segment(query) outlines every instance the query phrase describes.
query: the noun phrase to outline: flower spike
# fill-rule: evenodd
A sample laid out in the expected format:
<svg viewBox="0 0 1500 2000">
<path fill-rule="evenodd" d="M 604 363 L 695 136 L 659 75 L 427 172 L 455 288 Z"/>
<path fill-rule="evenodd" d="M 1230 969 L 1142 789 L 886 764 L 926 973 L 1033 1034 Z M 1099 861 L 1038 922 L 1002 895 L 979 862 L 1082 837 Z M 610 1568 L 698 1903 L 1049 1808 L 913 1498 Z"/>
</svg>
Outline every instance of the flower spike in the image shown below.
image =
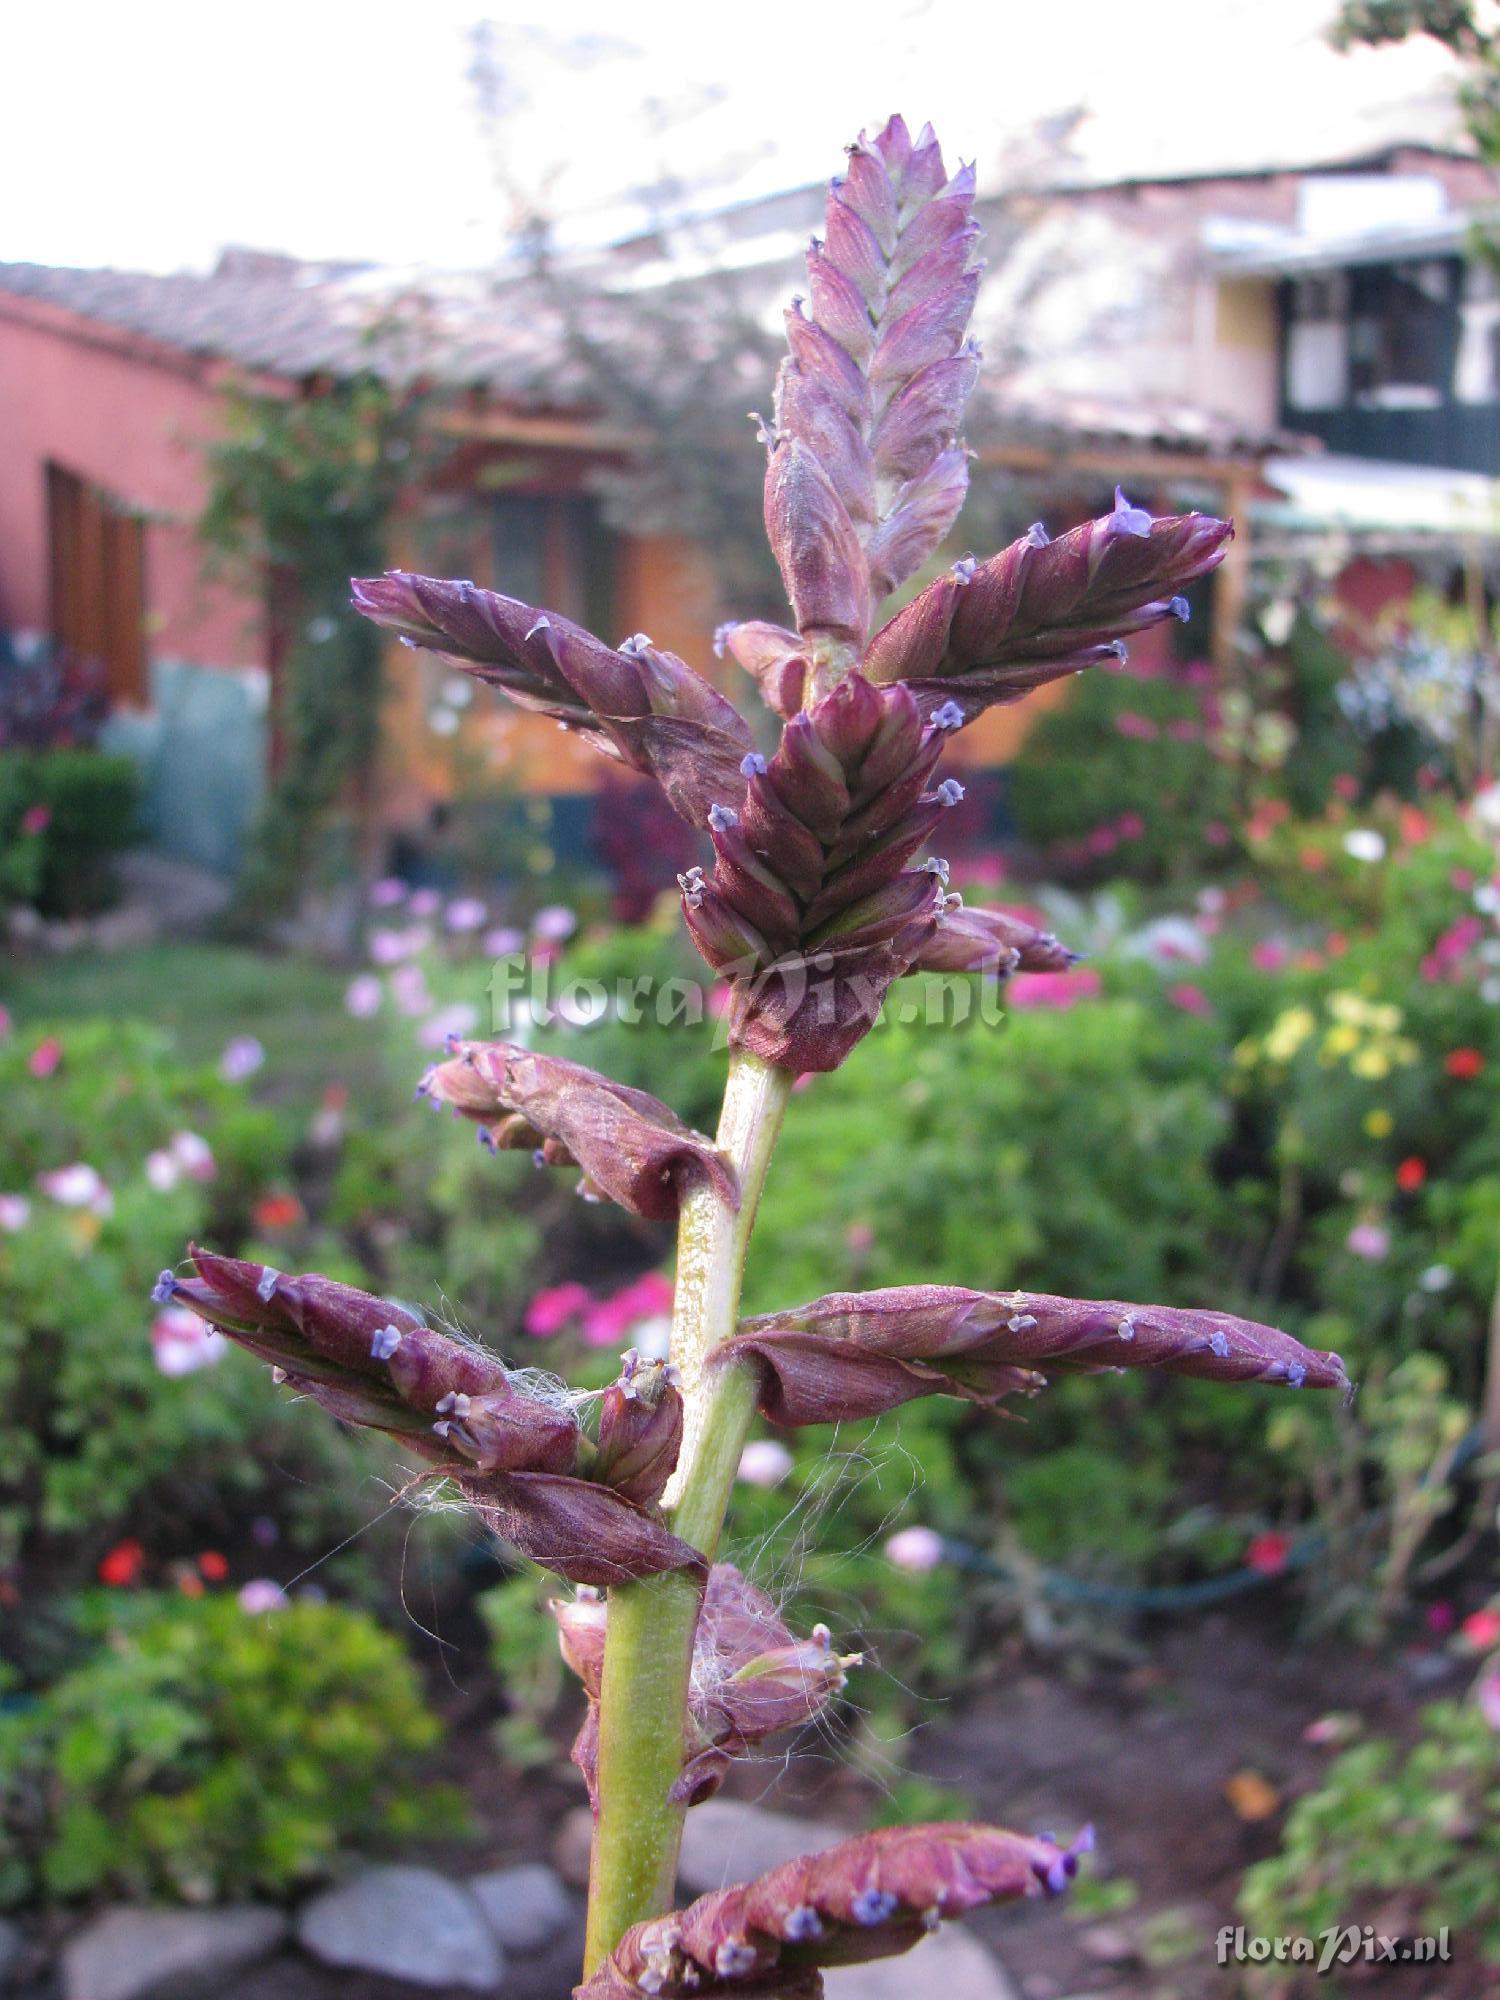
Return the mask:
<svg viewBox="0 0 1500 2000">
<path fill-rule="evenodd" d="M 751 1883 L 703 1896 L 685 1910 L 638 1925 L 626 1934 L 599 1972 L 575 1991 L 575 2000 L 715 2000 L 816 2000 L 823 1990 L 819 1970 L 904 1954 L 942 1921 L 994 1902 L 1060 1893 L 1093 1841 L 1087 1828 L 1070 1847 L 984 1825 L 942 1823 L 875 1831 L 783 1865 Z"/>
<path fill-rule="evenodd" d="M 1010 703 L 1054 679 L 1120 654 L 1123 637 L 1180 615 L 1181 591 L 1221 563 L 1234 527 L 1228 522 L 1196 514 L 1155 519 L 1127 505 L 1051 541 L 1034 530 L 963 577 L 951 571 L 926 588 L 873 636 L 863 663 L 864 671 L 877 685 L 900 681 L 909 685 L 926 717 L 951 706 L 962 725 L 993 705 Z"/>
<path fill-rule="evenodd" d="M 668 1107 L 648 1094 L 623 1086 L 581 1065 L 504 1042 L 458 1042 L 449 1058 L 427 1070 L 418 1092 L 481 1124 L 493 1149 L 534 1151 L 540 1164 L 583 1168 L 582 1192 L 607 1198 L 647 1220 L 675 1220 L 684 1188 L 696 1181 L 707 1181 L 730 1209 L 738 1205 L 738 1186 L 732 1169 L 707 1138 L 690 1130 Z"/>
<path fill-rule="evenodd" d="M 675 811 L 694 826 L 703 825 L 713 799 L 726 796 L 741 759 L 752 746 L 748 726 L 730 702 L 684 662 L 638 635 L 613 649 L 570 620 L 473 585 L 394 571 L 382 577 L 352 581 L 354 608 L 413 647 L 433 651 L 506 695 L 519 706 L 552 717 L 608 755 L 657 780 Z"/>
<path fill-rule="evenodd" d="M 786 316 L 790 351 L 778 378 L 765 489 L 765 523 L 804 642 L 815 649 L 830 643 L 863 646 L 872 608 L 925 562 L 954 521 L 967 491 L 967 462 L 960 435 L 963 407 L 979 371 L 978 352 L 965 338 L 978 284 L 973 169 L 948 175 L 930 129 L 913 141 L 904 121 L 895 116 L 879 133 L 852 146 L 846 172 L 829 190 L 824 238 L 808 249 L 809 312 L 797 301 Z M 765 667 L 778 680 L 786 669 Z"/>
<path fill-rule="evenodd" d="M 496 1356 L 427 1326 L 403 1307 L 318 1275 L 289 1276 L 259 1265 L 191 1248 L 194 1273 L 180 1281 L 164 1273 L 158 1288 L 276 1369 L 280 1378 L 341 1421 L 391 1434 L 428 1464 L 446 1473 L 485 1522 L 540 1565 L 581 1584 L 613 1584 L 670 1569 L 702 1569 L 702 1558 L 623 1493 L 579 1475 L 584 1446 L 576 1413 L 567 1399 L 551 1400 L 521 1385 Z"/>
<path fill-rule="evenodd" d="M 827 1296 L 806 1306 L 747 1320 L 713 1358 L 719 1367 L 739 1358 L 753 1359 L 763 1371 L 758 1407 L 773 1422 L 793 1426 L 876 1416 L 925 1394 L 950 1394 L 986 1405 L 1045 1386 L 1046 1373 L 1089 1373 L 1126 1367 L 1145 1368 L 1210 1380 L 1345 1389 L 1349 1381 L 1338 1355 L 1305 1347 L 1277 1329 L 1222 1313 L 1109 1301 L 1083 1301 L 1030 1292 L 985 1293 L 944 1286 L 915 1286 Z"/>
</svg>

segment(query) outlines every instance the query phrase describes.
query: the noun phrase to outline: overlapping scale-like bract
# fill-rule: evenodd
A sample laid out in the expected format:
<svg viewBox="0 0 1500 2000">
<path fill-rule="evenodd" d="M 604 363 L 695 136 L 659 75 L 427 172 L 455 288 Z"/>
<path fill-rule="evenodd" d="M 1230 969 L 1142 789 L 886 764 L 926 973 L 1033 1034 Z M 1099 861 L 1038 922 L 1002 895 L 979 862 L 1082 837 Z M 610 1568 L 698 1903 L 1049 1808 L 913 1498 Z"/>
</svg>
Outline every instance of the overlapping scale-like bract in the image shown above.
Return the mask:
<svg viewBox="0 0 1500 2000">
<path fill-rule="evenodd" d="M 1048 681 L 1123 654 L 1123 642 L 1130 634 L 1188 611 L 1183 592 L 1222 561 L 1233 524 L 1200 514 L 1153 518 L 1118 495 L 1114 510 L 1053 540 L 1039 526 L 981 565 L 965 560 L 930 585 L 874 634 L 863 660 L 864 671 L 877 685 L 900 681 L 910 686 L 925 716 L 950 705 L 956 720 L 969 721 L 992 705 L 1014 702 Z"/>
<path fill-rule="evenodd" d="M 1093 1838 L 1087 1829 L 1068 1847 L 989 1826 L 951 1823 L 879 1830 L 783 1865 L 745 1885 L 704 1895 L 686 1909 L 630 1929 L 596 1975 L 575 1990 L 575 2000 L 713 2000 L 817 2000 L 822 1993 L 821 1970 L 905 1953 L 942 1922 L 994 1902 L 1062 1893 Z"/>
<path fill-rule="evenodd" d="M 1047 1375 L 1138 1367 L 1222 1382 L 1256 1382 L 1290 1387 L 1347 1388 L 1348 1379 L 1338 1355 L 1308 1348 L 1280 1330 L 1221 1312 L 1069 1298 L 1026 1291 L 990 1293 L 943 1286 L 915 1286 L 827 1296 L 808 1305 L 747 1320 L 714 1355 L 714 1366 L 751 1359 L 762 1373 L 758 1407 L 771 1421 L 790 1426 L 874 1417 L 925 1394 L 950 1394 L 988 1405 L 1044 1386 Z"/>
<path fill-rule="evenodd" d="M 341 1421 L 394 1435 L 420 1458 L 447 1473 L 479 1516 L 535 1562 L 577 1583 L 605 1586 L 676 1568 L 702 1569 L 702 1558 L 626 1494 L 579 1471 L 588 1454 L 572 1402 L 539 1394 L 483 1349 L 426 1326 L 414 1314 L 381 1298 L 317 1275 L 295 1275 L 192 1248 L 192 1275 L 162 1274 L 155 1297 L 186 1307 L 276 1369 L 280 1378 Z"/>
<path fill-rule="evenodd" d="M 417 1089 L 431 1102 L 446 1105 L 480 1125 L 483 1138 L 496 1150 L 534 1151 L 541 1164 L 583 1168 L 582 1191 L 652 1220 L 675 1221 L 684 1190 L 695 1181 L 707 1181 L 729 1208 L 738 1205 L 738 1185 L 732 1168 L 709 1139 L 690 1130 L 665 1104 L 644 1092 L 621 1085 L 581 1065 L 504 1042 L 454 1041 L 449 1059 L 428 1069 Z"/>
<path fill-rule="evenodd" d="M 949 177 L 930 127 L 913 139 L 903 120 L 894 116 L 874 138 L 860 137 L 828 196 L 824 236 L 808 252 L 809 298 L 787 314 L 789 353 L 778 379 L 765 490 L 765 523 L 805 644 L 863 645 L 873 607 L 926 561 L 953 523 L 967 490 L 967 464 L 960 434 L 963 408 L 978 371 L 978 353 L 965 337 L 978 285 L 973 170 L 966 167 Z"/>
<path fill-rule="evenodd" d="M 832 1069 L 871 1027 L 889 983 L 906 971 L 934 927 L 943 898 L 944 869 L 907 866 L 927 845 L 945 807 L 928 786 L 942 744 L 942 731 L 922 728 L 914 700 L 904 688 L 876 690 L 856 671 L 786 727 L 774 757 L 747 759 L 748 784 L 741 778 L 734 803 L 710 813 L 715 862 L 711 878 L 696 869 L 681 878 L 686 922 L 705 960 L 732 980 L 731 1041 L 771 1062 L 805 1071 Z"/>
<path fill-rule="evenodd" d="M 461 580 L 448 581 L 396 571 L 379 578 L 355 579 L 351 586 L 355 608 L 414 648 L 431 650 L 507 695 L 516 705 L 551 717 L 610 756 L 657 780 L 678 815 L 700 827 L 713 800 L 723 796 L 752 740 L 747 725 L 734 706 L 686 663 L 637 634 L 615 649 L 570 620 Z"/>
</svg>

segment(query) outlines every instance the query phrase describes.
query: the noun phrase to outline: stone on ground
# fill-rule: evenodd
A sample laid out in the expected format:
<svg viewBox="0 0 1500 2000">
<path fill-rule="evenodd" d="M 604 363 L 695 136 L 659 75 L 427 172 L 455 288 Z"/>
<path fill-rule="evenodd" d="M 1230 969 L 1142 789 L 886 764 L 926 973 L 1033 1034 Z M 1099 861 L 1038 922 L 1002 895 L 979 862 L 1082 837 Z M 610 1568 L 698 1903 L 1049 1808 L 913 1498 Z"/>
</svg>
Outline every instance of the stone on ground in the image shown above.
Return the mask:
<svg viewBox="0 0 1500 2000">
<path fill-rule="evenodd" d="M 434 1988 L 459 1986 L 478 1992 L 496 1992 L 504 1974 L 504 1956 L 477 1901 L 464 1889 L 433 1870 L 417 1866 L 395 1865 L 365 1869 L 348 1881 L 313 1898 L 297 1915 L 297 1938 L 305 1950 L 323 1962 Z"/>
<path fill-rule="evenodd" d="M 467 1888 L 479 1905 L 502 1949 L 524 1955 L 540 1951 L 574 1922 L 574 1907 L 556 1871 L 542 1863 L 528 1863 L 492 1871 L 469 1878 Z"/>
<path fill-rule="evenodd" d="M 95 1916 L 65 1945 L 60 1963 L 63 2000 L 194 2000 L 215 1994 L 226 1980 L 274 1951 L 288 1928 L 283 1913 L 274 1909 L 244 1906 L 197 1910 L 118 1907 Z"/>
<path fill-rule="evenodd" d="M 1016 1988 L 993 1953 L 957 1924 L 948 1924 L 921 1942 L 908 1954 L 824 1973 L 827 2000 L 915 2000 L 918 1995 L 938 2000 L 1018 2000 Z"/>
<path fill-rule="evenodd" d="M 692 1896 L 748 1881 L 790 1860 L 821 1851 L 851 1836 L 847 1829 L 718 1797 L 692 1809 L 686 1818 L 679 1870 L 680 1890 Z"/>
</svg>

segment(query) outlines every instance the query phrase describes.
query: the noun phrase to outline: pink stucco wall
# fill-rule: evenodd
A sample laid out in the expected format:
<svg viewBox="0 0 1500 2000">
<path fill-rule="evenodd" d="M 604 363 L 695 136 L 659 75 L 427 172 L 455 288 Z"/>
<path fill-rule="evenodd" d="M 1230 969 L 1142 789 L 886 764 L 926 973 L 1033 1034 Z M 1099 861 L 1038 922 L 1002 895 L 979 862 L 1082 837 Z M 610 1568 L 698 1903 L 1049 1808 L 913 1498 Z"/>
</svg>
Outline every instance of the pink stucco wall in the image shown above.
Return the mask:
<svg viewBox="0 0 1500 2000">
<path fill-rule="evenodd" d="M 218 668 L 266 665 L 264 626 L 257 604 L 218 584 L 205 584 L 191 525 L 205 498 L 201 443 L 212 434 L 216 395 L 208 370 L 161 355 L 145 343 L 98 333 L 70 315 L 27 301 L 0 298 L 0 630 L 47 631 L 49 615 L 45 469 L 49 459 L 149 516 L 146 552 L 149 647 L 153 656 Z"/>
</svg>

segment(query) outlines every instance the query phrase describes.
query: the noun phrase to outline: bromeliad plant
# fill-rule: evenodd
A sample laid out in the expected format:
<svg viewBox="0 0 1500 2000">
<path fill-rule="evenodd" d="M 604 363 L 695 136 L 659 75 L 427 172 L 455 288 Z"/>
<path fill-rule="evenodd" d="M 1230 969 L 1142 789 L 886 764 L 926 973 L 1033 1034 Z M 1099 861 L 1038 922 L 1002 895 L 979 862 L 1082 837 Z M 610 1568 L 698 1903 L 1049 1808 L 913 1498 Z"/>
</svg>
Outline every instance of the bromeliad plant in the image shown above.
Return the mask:
<svg viewBox="0 0 1500 2000">
<path fill-rule="evenodd" d="M 1231 526 L 1199 515 L 1156 520 L 1129 502 L 1054 541 L 1039 527 L 989 561 L 960 560 L 870 635 L 877 607 L 940 548 L 966 492 L 960 416 L 980 362 L 965 333 L 978 281 L 971 170 L 948 175 L 930 131 L 913 139 L 899 117 L 853 147 L 809 256 L 810 310 L 794 305 L 768 442 L 764 516 L 796 624 L 724 627 L 719 645 L 753 676 L 782 726 L 773 755 L 762 754 L 738 709 L 687 665 L 638 634 L 614 648 L 564 618 L 463 583 L 397 573 L 353 585 L 357 608 L 412 646 L 430 649 L 658 781 L 674 809 L 712 843 L 712 862 L 680 877 L 685 923 L 732 996 L 729 1074 L 716 1138 L 691 1131 L 659 1101 L 567 1061 L 501 1042 L 456 1042 L 421 1091 L 478 1124 L 483 1142 L 581 1170 L 584 1191 L 680 1229 L 671 1364 L 626 1363 L 602 1399 L 550 1389 L 390 1303 L 315 1276 L 295 1277 L 195 1250 L 193 1274 L 161 1285 L 342 1420 L 388 1431 L 517 1548 L 576 1587 L 557 1608 L 563 1652 L 586 1687 L 589 1714 L 575 1749 L 596 1813 L 584 1997 L 817 1995 L 821 1968 L 904 1950 L 939 1921 L 988 1901 L 1063 1889 L 1081 1848 L 970 1824 L 883 1830 L 670 1914 L 682 1820 L 744 1749 L 816 1715 L 852 1667 L 822 1628 L 800 1642 L 734 1566 L 715 1561 L 735 1472 L 753 1413 L 790 1427 L 877 1415 L 920 1395 L 949 1393 L 985 1407 L 1043 1388 L 1047 1374 L 1140 1366 L 1221 1380 L 1335 1387 L 1342 1364 L 1271 1329 L 1213 1312 L 929 1286 L 830 1297 L 742 1324 L 737 1310 L 747 1243 L 794 1079 L 838 1067 L 873 1025 L 890 984 L 921 968 L 1010 970 L 1067 963 L 1058 942 L 1006 913 L 964 910 L 927 847 L 962 786 L 937 772 L 946 742 L 990 706 L 1121 652 L 1125 635 L 1186 611 L 1180 593 L 1218 563 Z"/>
</svg>

